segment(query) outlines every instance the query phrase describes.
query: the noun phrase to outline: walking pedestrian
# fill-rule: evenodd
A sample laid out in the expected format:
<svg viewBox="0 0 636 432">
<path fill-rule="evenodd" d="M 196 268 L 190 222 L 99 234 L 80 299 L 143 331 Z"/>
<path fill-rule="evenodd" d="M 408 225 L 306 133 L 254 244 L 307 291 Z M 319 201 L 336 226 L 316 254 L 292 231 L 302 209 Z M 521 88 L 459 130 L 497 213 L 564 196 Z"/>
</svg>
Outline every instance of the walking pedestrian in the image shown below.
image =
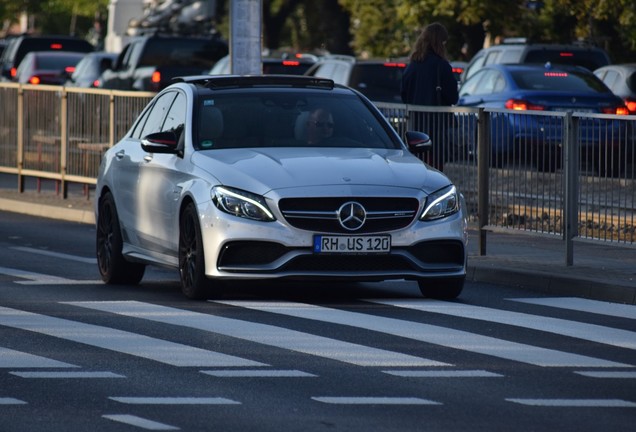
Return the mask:
<svg viewBox="0 0 636 432">
<path fill-rule="evenodd" d="M 453 74 L 451 65 L 448 60 L 445 45 L 448 38 L 448 31 L 440 22 L 434 22 L 425 27 L 416 41 L 410 56 L 410 62 L 403 74 L 401 85 L 401 98 L 404 103 L 416 105 L 435 106 L 449 106 L 458 102 L 458 90 L 457 81 Z M 445 139 L 445 130 L 451 120 L 446 113 L 432 112 L 427 117 L 428 132 L 433 142 L 433 159 L 429 163 L 441 170 L 443 166 L 444 156 L 443 146 Z"/>
</svg>

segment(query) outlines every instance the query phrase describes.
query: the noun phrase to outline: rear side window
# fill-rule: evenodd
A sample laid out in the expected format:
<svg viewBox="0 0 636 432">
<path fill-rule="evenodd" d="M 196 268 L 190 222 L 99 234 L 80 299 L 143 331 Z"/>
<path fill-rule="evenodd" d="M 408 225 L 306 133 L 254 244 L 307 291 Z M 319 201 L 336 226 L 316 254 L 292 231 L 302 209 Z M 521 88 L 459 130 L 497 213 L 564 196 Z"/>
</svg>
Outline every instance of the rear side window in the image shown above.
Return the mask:
<svg viewBox="0 0 636 432">
<path fill-rule="evenodd" d="M 176 66 L 199 67 L 203 70 L 209 70 L 221 58 L 227 54 L 227 47 L 222 41 L 215 39 L 168 39 L 158 38 L 150 41 L 146 45 L 143 57 L 140 62 L 140 66 Z"/>
<path fill-rule="evenodd" d="M 592 71 L 608 64 L 609 60 L 604 52 L 595 50 L 563 50 L 541 49 L 532 50 L 531 48 L 527 53 L 524 63 L 544 63 L 549 62 L 555 64 L 561 64 L 581 66 L 586 68 Z"/>
<path fill-rule="evenodd" d="M 632 71 L 628 76 L 626 80 L 626 83 L 630 91 L 635 92 L 636 92 L 636 71 Z"/>
</svg>

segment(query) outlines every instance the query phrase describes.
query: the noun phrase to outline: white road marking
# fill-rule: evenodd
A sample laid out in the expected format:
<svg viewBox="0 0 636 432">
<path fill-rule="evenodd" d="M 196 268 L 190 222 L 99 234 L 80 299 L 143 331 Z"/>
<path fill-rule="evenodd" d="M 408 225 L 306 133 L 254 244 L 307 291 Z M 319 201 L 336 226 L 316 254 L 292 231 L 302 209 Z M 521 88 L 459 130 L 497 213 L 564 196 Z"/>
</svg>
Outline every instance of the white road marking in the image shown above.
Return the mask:
<svg viewBox="0 0 636 432">
<path fill-rule="evenodd" d="M 573 310 L 630 319 L 636 319 L 636 306 L 634 305 L 605 302 L 580 298 L 572 298 L 566 297 L 564 298 L 515 298 L 507 299 L 512 301 L 537 305 Z"/>
<path fill-rule="evenodd" d="M 636 372 L 632 372 L 626 371 L 622 372 L 618 371 L 575 371 L 574 373 L 584 376 L 588 377 L 597 378 L 622 379 L 636 379 Z"/>
<path fill-rule="evenodd" d="M 66 379 L 70 378 L 73 379 L 77 378 L 81 379 L 92 378 L 125 378 L 125 376 L 116 374 L 111 372 L 10 372 L 10 374 L 25 378 L 50 379 Z"/>
<path fill-rule="evenodd" d="M 556 407 L 605 407 L 636 408 L 636 403 L 617 399 L 527 399 L 507 398 L 506 401 L 531 406 Z"/>
<path fill-rule="evenodd" d="M 79 366 L 58 361 L 43 357 L 5 348 L 0 347 L 0 368 L 75 368 Z M 2 324 L 1 319 L 0 324 Z"/>
<path fill-rule="evenodd" d="M 311 399 L 319 402 L 331 404 L 352 405 L 443 405 L 440 403 L 435 401 L 412 397 L 311 397 Z"/>
<path fill-rule="evenodd" d="M 9 268 L 4 267 L 0 267 L 0 274 L 3 274 L 24 279 L 28 279 L 28 281 L 16 281 L 16 283 L 23 284 L 40 284 L 44 285 L 53 284 L 71 284 L 77 281 L 55 276 Z"/>
<path fill-rule="evenodd" d="M 202 370 L 201 373 L 217 377 L 259 378 L 278 377 L 317 377 L 317 375 L 312 374 L 296 370 Z"/>
<path fill-rule="evenodd" d="M 403 377 L 441 378 L 479 378 L 504 377 L 504 375 L 499 374 L 482 370 L 404 370 L 386 370 L 381 372 L 391 375 Z"/>
<path fill-rule="evenodd" d="M 421 366 L 450 366 L 449 364 L 395 352 L 369 347 L 274 326 L 216 316 L 185 310 L 133 301 L 116 301 L 114 302 L 71 302 L 67 304 L 111 313 L 211 332 L 267 345 L 362 366 L 412 367 Z"/>
<path fill-rule="evenodd" d="M 51 317 L 4 307 L 0 307 L 0 325 L 38 333 L 139 357 L 175 366 L 210 367 L 244 366 L 249 367 L 268 366 L 261 363 L 237 357 L 162 340 L 111 328 Z"/>
<path fill-rule="evenodd" d="M 47 250 L 33 248 L 27 247 L 21 247 L 18 246 L 9 248 L 12 249 L 24 252 L 42 255 L 57 258 L 68 260 L 75 261 L 88 264 L 97 264 L 96 258 L 88 258 L 67 254 L 49 251 Z"/>
<path fill-rule="evenodd" d="M 220 397 L 109 397 L 111 400 L 125 404 L 144 405 L 218 405 L 241 404 L 240 402 Z"/>
<path fill-rule="evenodd" d="M 518 343 L 449 328 L 364 314 L 293 302 L 245 301 L 215 301 L 217 303 L 280 314 L 300 318 L 332 323 L 374 331 L 460 350 L 472 352 L 544 367 L 629 367 L 630 365 Z"/>
<path fill-rule="evenodd" d="M 27 402 L 18 399 L 7 397 L 0 397 L 0 405 L 20 405 L 27 404 Z"/>
<path fill-rule="evenodd" d="M 103 415 L 102 417 L 106 419 L 126 424 L 148 430 L 164 431 L 167 430 L 181 430 L 177 427 L 176 427 L 157 422 L 142 418 L 137 416 L 124 414 L 112 414 L 110 415 Z"/>
<path fill-rule="evenodd" d="M 367 300 L 375 303 L 427 312 L 466 318 L 541 331 L 628 349 L 636 349 L 636 332 L 629 331 L 573 321 L 549 317 L 462 304 L 428 300 L 410 300 Z"/>
</svg>

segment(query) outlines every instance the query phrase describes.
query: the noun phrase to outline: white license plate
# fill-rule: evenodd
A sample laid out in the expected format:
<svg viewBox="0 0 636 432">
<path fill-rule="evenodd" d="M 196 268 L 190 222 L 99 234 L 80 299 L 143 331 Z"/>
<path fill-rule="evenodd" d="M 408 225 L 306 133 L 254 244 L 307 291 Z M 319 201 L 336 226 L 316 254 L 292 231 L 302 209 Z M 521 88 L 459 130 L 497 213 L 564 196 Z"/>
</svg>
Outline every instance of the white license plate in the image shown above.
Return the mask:
<svg viewBox="0 0 636 432">
<path fill-rule="evenodd" d="M 314 253 L 337 253 L 346 254 L 369 253 L 389 253 L 391 245 L 391 239 L 389 235 L 373 236 L 336 236 L 314 235 L 313 249 Z"/>
</svg>

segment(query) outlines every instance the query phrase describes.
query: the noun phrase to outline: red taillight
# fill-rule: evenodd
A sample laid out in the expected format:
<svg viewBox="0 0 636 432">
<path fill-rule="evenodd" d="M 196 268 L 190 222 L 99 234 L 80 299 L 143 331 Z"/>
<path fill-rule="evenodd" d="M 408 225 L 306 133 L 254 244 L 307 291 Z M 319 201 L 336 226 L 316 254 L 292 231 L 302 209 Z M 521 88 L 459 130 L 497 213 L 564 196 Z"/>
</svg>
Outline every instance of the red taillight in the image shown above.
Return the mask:
<svg viewBox="0 0 636 432">
<path fill-rule="evenodd" d="M 61 50 L 63 48 L 62 44 L 58 43 L 52 43 L 50 46 L 51 49 L 54 50 Z"/>
<path fill-rule="evenodd" d="M 546 77 L 567 77 L 568 75 L 568 73 L 562 72 L 545 72 L 544 75 Z"/>
<path fill-rule="evenodd" d="M 299 66 L 300 64 L 300 62 L 299 61 L 285 60 L 283 62 L 284 67 L 285 66 Z"/>
<path fill-rule="evenodd" d="M 625 101 L 627 108 L 631 114 L 636 114 L 636 100 L 630 99 L 626 99 Z"/>
<path fill-rule="evenodd" d="M 458 74 L 462 74 L 464 69 L 459 67 L 453 67 L 452 70 L 452 72 Z"/>
<path fill-rule="evenodd" d="M 96 88 L 99 88 L 100 84 L 100 83 L 99 79 L 97 79 L 93 81 L 92 86 Z"/>
<path fill-rule="evenodd" d="M 75 70 L 75 67 L 73 66 L 69 66 L 64 69 L 68 74 L 72 74 Z"/>
<path fill-rule="evenodd" d="M 601 110 L 603 114 L 627 115 L 629 115 L 629 111 L 627 107 L 625 106 L 620 106 L 616 107 L 608 107 L 604 108 Z"/>
<path fill-rule="evenodd" d="M 35 85 L 40 84 L 41 81 L 39 77 L 37 76 L 33 76 L 29 79 L 29 83 Z"/>
<path fill-rule="evenodd" d="M 505 104 L 505 108 L 511 110 L 532 110 L 543 111 L 546 107 L 529 103 L 527 101 L 514 99 L 508 99 Z"/>
<path fill-rule="evenodd" d="M 158 71 L 154 71 L 151 78 L 151 82 L 155 83 L 159 83 L 161 80 L 161 73 Z"/>
<path fill-rule="evenodd" d="M 383 64 L 386 67 L 392 67 L 405 68 L 407 64 L 403 63 L 391 62 L 387 62 Z"/>
<path fill-rule="evenodd" d="M 560 57 L 572 57 L 575 55 L 571 52 L 562 52 L 558 55 L 560 55 Z"/>
<path fill-rule="evenodd" d="M 11 78 L 15 78 L 17 74 L 17 67 L 16 69 L 15 67 L 10 69 L 10 74 Z"/>
</svg>

